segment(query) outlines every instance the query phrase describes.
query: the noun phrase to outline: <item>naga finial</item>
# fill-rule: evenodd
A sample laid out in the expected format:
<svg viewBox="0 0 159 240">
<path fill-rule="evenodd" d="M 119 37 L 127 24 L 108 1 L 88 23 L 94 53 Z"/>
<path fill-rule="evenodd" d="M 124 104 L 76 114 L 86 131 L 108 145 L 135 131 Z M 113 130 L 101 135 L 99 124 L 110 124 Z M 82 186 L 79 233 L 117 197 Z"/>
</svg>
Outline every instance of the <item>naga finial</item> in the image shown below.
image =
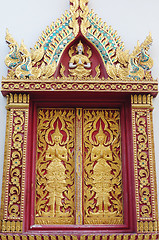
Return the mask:
<svg viewBox="0 0 159 240">
<path fill-rule="evenodd" d="M 21 55 L 25 55 L 28 56 L 29 55 L 30 57 L 30 54 L 26 47 L 24 43 L 24 40 L 22 40 L 21 43 L 19 50 L 19 53 L 20 51 Z"/>
<path fill-rule="evenodd" d="M 6 31 L 6 35 L 5 39 L 10 49 L 10 51 L 8 55 L 7 55 L 5 59 L 5 63 L 8 68 L 13 69 L 17 67 L 21 62 L 21 60 L 20 56 L 18 43 L 16 42 L 10 33 L 9 32 L 7 27 Z"/>
<path fill-rule="evenodd" d="M 13 45 L 17 45 L 18 47 L 18 44 L 17 43 L 9 32 L 8 27 L 6 30 L 6 35 L 5 39 L 8 45 L 12 44 Z"/>
</svg>

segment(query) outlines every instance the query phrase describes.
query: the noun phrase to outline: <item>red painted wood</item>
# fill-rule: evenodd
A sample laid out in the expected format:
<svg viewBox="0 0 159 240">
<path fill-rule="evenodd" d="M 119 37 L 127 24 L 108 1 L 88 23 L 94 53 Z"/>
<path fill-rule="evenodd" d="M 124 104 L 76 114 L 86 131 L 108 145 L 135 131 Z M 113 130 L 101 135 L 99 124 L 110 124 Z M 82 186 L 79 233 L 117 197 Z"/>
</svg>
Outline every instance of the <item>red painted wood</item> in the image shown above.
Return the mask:
<svg viewBox="0 0 159 240">
<path fill-rule="evenodd" d="M 34 233 L 40 232 L 45 233 L 62 234 L 66 233 L 67 234 L 103 234 L 108 232 L 112 233 L 131 232 L 136 232 L 135 199 L 134 183 L 133 160 L 133 144 L 131 116 L 131 109 L 130 96 L 116 95 L 112 96 L 111 94 L 97 93 L 90 93 L 84 92 L 79 93 L 71 92 L 72 93 L 64 92 L 61 98 L 61 93 L 56 92 L 56 93 L 46 96 L 46 94 L 42 95 L 32 95 L 30 100 L 29 115 L 28 140 L 27 147 L 26 181 L 25 188 L 25 206 L 24 229 L 25 232 Z M 34 224 L 35 189 L 36 155 L 36 140 L 37 132 L 36 134 L 37 124 L 37 107 L 84 107 L 105 108 L 116 107 L 121 109 L 121 143 L 123 178 L 123 194 L 124 216 L 124 225 L 53 225 L 48 225 L 38 226 Z"/>
</svg>

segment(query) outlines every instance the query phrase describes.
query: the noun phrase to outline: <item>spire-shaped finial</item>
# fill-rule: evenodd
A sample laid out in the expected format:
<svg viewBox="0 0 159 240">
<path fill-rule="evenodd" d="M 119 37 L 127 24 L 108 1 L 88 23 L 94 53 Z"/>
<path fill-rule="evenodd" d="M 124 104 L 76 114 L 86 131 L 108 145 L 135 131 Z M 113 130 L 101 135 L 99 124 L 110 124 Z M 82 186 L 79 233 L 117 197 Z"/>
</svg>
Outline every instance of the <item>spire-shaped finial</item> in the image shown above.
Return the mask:
<svg viewBox="0 0 159 240">
<path fill-rule="evenodd" d="M 60 131 L 59 128 L 59 127 L 58 120 L 56 125 L 55 132 L 51 135 L 55 136 L 59 136 L 62 137 L 63 136 Z"/>
<path fill-rule="evenodd" d="M 102 127 L 101 120 L 100 121 L 99 131 L 96 135 L 96 138 L 100 137 L 98 136 L 103 136 L 105 139 L 106 136 L 103 131 Z"/>
</svg>

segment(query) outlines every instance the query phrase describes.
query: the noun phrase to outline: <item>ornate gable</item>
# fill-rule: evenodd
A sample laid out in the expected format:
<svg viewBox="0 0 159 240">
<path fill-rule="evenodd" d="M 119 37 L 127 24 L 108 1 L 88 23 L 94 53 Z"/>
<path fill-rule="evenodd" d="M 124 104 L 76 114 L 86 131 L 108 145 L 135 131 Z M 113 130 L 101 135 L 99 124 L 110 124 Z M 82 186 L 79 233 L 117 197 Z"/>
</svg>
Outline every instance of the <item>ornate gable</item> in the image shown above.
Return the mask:
<svg viewBox="0 0 159 240">
<path fill-rule="evenodd" d="M 66 11 L 64 15 L 49 27 L 48 26 L 39 39 L 32 50 L 28 51 L 22 40 L 20 47 L 18 44 L 7 30 L 6 35 L 6 41 L 10 49 L 9 53 L 6 57 L 5 62 L 8 68 L 8 73 L 7 78 L 3 78 L 2 85 L 2 93 L 9 92 L 11 82 L 12 90 L 17 90 L 20 88 L 25 91 L 31 90 L 30 87 L 35 90 L 56 90 L 57 85 L 52 83 L 61 82 L 85 82 L 86 86 L 82 85 L 83 90 L 85 87 L 90 90 L 90 85 L 86 83 L 91 82 L 93 83 L 101 81 L 106 84 L 101 87 L 106 91 L 152 92 L 154 96 L 157 92 L 157 81 L 152 78 L 151 69 L 153 65 L 153 61 L 148 52 L 153 39 L 150 33 L 142 44 L 138 42 L 132 53 L 124 49 L 124 44 L 121 40 L 116 31 L 115 31 L 98 17 L 93 10 L 89 11 L 88 6 L 88 0 L 70 0 L 70 11 Z M 85 60 L 90 62 L 90 67 L 84 67 L 80 69 L 80 75 L 77 74 L 76 67 L 70 68 L 69 62 L 75 54 L 78 58 L 77 45 L 80 40 L 83 45 L 84 51 L 81 55 L 85 56 Z M 67 90 L 73 90 L 73 84 L 70 89 L 67 84 Z M 81 90 L 81 86 L 77 85 L 77 89 Z M 60 88 L 62 91 L 62 84 Z"/>
</svg>

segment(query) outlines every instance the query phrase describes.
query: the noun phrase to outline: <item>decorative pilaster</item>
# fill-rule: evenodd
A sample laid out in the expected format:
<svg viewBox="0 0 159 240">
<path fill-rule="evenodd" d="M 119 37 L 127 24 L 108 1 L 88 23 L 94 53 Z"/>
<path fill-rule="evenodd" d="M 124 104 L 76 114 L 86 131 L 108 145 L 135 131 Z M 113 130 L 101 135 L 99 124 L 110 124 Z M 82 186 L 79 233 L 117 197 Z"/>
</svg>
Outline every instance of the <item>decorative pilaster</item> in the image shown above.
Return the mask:
<svg viewBox="0 0 159 240">
<path fill-rule="evenodd" d="M 5 148 L 4 163 L 3 181 L 2 194 L 1 219 L 1 232 L 21 232 L 22 228 L 24 208 L 24 192 L 25 172 L 26 150 L 28 120 L 29 94 L 9 94 L 7 97 L 7 113 L 6 136 Z"/>
<path fill-rule="evenodd" d="M 154 152 L 153 133 L 152 110 L 153 109 L 152 104 L 152 99 L 153 97 L 149 95 L 135 95 L 131 97 L 132 111 L 133 136 L 134 150 L 134 167 L 135 173 L 136 203 L 137 225 L 137 230 L 139 233 L 150 232 L 157 232 L 157 205 L 156 184 L 155 161 Z"/>
</svg>

